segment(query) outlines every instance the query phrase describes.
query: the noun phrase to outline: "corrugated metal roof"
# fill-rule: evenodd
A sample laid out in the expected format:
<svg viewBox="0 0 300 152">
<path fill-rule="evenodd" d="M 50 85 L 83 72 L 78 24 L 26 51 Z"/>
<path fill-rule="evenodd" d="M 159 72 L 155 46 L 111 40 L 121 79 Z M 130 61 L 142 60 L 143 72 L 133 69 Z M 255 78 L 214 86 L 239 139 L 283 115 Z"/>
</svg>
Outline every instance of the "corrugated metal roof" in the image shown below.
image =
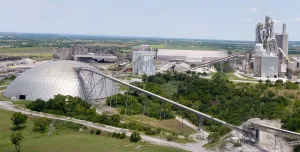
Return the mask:
<svg viewBox="0 0 300 152">
<path fill-rule="evenodd" d="M 167 49 L 158 49 L 157 56 L 181 56 L 187 58 L 192 58 L 209 57 L 227 57 L 228 55 L 227 51 L 222 51 L 204 50 L 185 50 Z"/>
</svg>

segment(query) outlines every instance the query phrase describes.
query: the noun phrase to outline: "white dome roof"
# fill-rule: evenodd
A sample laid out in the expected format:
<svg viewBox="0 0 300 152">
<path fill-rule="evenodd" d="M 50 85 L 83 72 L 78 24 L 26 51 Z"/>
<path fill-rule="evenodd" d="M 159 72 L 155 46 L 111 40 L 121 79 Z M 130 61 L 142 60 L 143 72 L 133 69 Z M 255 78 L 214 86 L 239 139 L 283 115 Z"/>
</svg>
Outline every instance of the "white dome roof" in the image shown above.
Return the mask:
<svg viewBox="0 0 300 152">
<path fill-rule="evenodd" d="M 80 97 L 85 100 L 90 99 L 96 99 L 103 98 L 112 94 L 112 89 L 114 85 L 111 80 L 106 79 L 106 84 L 105 84 L 108 89 L 104 91 L 99 95 L 100 85 L 97 84 L 98 80 L 100 80 L 102 76 L 94 74 L 93 77 L 93 84 L 87 83 L 87 79 L 89 79 L 88 74 L 82 74 L 81 77 L 83 77 L 82 82 L 80 81 L 79 77 L 74 69 L 81 67 L 97 70 L 93 67 L 87 64 L 75 61 L 60 60 L 58 61 L 50 61 L 46 63 L 38 65 L 26 71 L 15 79 L 7 88 L 4 92 L 3 95 L 10 98 L 15 97 L 18 99 L 21 98 L 28 100 L 33 100 L 40 99 L 47 100 L 53 97 L 58 94 L 76 96 Z"/>
</svg>

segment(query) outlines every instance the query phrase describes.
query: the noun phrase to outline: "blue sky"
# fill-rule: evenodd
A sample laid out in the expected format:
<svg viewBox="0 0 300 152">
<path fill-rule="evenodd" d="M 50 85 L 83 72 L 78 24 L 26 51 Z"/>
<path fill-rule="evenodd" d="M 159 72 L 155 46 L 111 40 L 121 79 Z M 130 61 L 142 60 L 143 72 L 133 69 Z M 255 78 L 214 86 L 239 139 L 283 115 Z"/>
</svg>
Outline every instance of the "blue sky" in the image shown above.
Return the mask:
<svg viewBox="0 0 300 152">
<path fill-rule="evenodd" d="M 254 40 L 255 23 L 264 21 L 265 14 L 271 16 L 275 23 L 276 32 L 281 32 L 281 27 L 283 22 L 287 23 L 287 30 L 290 36 L 290 40 L 300 40 L 300 0 L 0 0 L 0 32 L 23 32 L 46 33 L 82 34 L 103 35 L 130 36 L 164 37 L 179 38 L 219 39 L 236 40 Z"/>
</svg>

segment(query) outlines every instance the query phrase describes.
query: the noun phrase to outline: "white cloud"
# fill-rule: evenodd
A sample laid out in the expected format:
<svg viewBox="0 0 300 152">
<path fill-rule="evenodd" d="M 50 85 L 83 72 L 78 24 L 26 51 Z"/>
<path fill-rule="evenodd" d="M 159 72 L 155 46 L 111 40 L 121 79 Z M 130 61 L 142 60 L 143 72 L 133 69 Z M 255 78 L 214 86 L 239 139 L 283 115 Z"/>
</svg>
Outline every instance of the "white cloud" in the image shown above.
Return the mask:
<svg viewBox="0 0 300 152">
<path fill-rule="evenodd" d="M 243 12 L 257 12 L 257 8 L 244 8 Z"/>
<path fill-rule="evenodd" d="M 211 1 L 210 0 L 206 0 L 206 1 L 203 2 L 207 4 L 211 3 Z"/>
</svg>

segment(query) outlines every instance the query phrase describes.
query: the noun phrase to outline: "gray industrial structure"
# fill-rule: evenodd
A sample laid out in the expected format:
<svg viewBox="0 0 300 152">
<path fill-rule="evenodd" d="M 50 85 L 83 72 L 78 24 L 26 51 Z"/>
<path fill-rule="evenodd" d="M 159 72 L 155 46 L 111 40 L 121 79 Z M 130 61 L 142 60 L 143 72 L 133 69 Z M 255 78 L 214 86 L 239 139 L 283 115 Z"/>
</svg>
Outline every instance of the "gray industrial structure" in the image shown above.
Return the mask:
<svg viewBox="0 0 300 152">
<path fill-rule="evenodd" d="M 142 45 L 138 48 L 133 48 L 132 55 L 133 55 L 132 72 L 133 75 L 139 75 L 143 74 L 150 75 L 155 75 L 156 67 L 156 51 L 152 51 L 154 50 L 148 45 Z"/>
<path fill-rule="evenodd" d="M 88 53 L 88 48 L 87 48 L 83 46 L 74 46 L 76 47 L 68 48 L 58 48 L 53 50 L 53 57 L 54 59 L 65 60 L 73 60 L 75 55 L 84 55 Z"/>
<path fill-rule="evenodd" d="M 110 54 L 99 54 L 89 53 L 89 48 L 88 48 L 84 46 L 75 46 L 71 48 L 58 48 L 53 50 L 53 59 L 66 60 L 73 60 L 86 63 L 91 62 L 91 60 L 95 61 L 99 63 L 114 63 L 118 61 L 118 59 L 117 57 Z"/>
<path fill-rule="evenodd" d="M 85 55 L 75 55 L 74 58 L 75 61 L 83 62 L 87 63 L 91 60 L 95 61 L 99 63 L 114 63 L 118 61 L 118 60 L 117 56 L 114 56 L 110 54 L 104 54 L 96 55 L 92 53 L 89 53 Z"/>
<path fill-rule="evenodd" d="M 283 30 L 282 34 L 279 34 L 275 35 L 274 28 L 274 22 L 270 17 L 266 16 L 265 20 L 265 24 L 259 23 L 258 23 L 256 27 L 255 48 L 254 61 L 254 66 L 253 73 L 255 77 L 266 77 L 270 78 L 274 77 L 277 78 L 277 77 L 286 75 L 286 69 L 288 62 L 288 36 L 286 32 L 286 24 L 283 24 Z M 250 64 L 246 64 L 246 66 L 250 66 Z"/>
</svg>

